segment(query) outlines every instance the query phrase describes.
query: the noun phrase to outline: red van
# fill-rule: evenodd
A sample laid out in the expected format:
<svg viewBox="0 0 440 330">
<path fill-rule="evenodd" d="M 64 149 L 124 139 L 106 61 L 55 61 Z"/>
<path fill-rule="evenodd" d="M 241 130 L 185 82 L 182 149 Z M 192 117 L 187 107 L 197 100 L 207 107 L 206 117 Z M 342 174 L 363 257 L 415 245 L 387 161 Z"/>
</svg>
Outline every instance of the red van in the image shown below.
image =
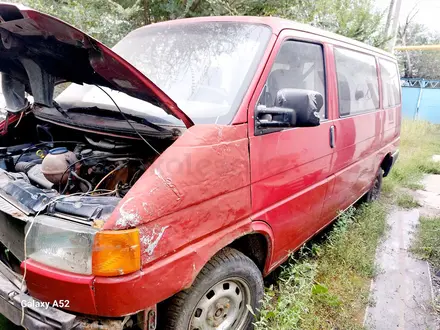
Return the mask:
<svg viewBox="0 0 440 330">
<path fill-rule="evenodd" d="M 257 312 L 263 293 L 263 279 L 301 245 L 333 221 L 338 213 L 362 198 L 371 201 L 378 197 L 383 179 L 397 158 L 401 123 L 401 103 L 399 76 L 395 58 L 389 53 L 331 33 L 278 18 L 236 17 L 210 17 L 178 20 L 141 27 L 122 40 L 111 50 L 77 29 L 57 19 L 18 5 L 0 4 L 0 68 L 8 117 L 1 123 L 0 176 L 0 312 L 16 324 L 23 324 L 29 329 L 118 329 L 136 327 L 144 329 L 250 329 L 253 318 L 247 306 Z M 56 97 L 59 83 L 71 84 Z"/>
</svg>

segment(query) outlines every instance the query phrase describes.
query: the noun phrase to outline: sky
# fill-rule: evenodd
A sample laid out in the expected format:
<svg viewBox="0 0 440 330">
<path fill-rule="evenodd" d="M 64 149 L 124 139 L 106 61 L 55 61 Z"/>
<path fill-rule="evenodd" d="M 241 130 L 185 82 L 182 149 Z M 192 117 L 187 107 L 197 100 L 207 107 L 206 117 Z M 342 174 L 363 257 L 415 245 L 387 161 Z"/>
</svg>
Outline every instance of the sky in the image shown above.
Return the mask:
<svg viewBox="0 0 440 330">
<path fill-rule="evenodd" d="M 418 13 L 414 19 L 417 22 L 426 25 L 428 29 L 433 30 L 440 31 L 440 0 L 402 0 L 402 5 L 401 9 L 400 20 L 401 24 L 406 21 L 406 17 L 416 5 L 418 9 Z M 389 6 L 390 0 L 376 0 L 376 3 L 379 9 L 384 10 Z"/>
</svg>

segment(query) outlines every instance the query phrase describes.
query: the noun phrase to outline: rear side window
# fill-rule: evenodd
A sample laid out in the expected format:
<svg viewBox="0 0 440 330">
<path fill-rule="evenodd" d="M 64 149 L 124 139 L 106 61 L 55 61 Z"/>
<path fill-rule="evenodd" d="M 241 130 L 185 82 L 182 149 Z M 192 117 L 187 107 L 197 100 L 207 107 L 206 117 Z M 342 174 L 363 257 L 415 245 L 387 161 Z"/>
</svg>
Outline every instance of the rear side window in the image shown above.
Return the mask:
<svg viewBox="0 0 440 330">
<path fill-rule="evenodd" d="M 376 61 L 374 56 L 369 55 L 358 52 L 340 48 L 335 48 L 335 56 L 338 87 L 339 110 L 340 116 L 346 116 L 374 110 L 379 108 L 379 103 L 378 80 L 376 66 Z"/>
<path fill-rule="evenodd" d="M 401 104 L 400 87 L 400 80 L 396 63 L 386 60 L 380 59 L 379 61 L 381 72 L 382 89 L 383 97 L 383 104 L 384 108 L 392 107 Z"/>
</svg>

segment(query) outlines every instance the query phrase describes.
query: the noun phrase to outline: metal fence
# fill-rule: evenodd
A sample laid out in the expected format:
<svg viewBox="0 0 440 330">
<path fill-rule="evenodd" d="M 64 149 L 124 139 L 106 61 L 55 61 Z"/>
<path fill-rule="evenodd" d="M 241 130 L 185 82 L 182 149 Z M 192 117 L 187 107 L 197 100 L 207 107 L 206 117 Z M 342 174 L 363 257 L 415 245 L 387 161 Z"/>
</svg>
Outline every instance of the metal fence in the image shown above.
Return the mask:
<svg viewBox="0 0 440 330">
<path fill-rule="evenodd" d="M 414 119 L 426 120 L 440 125 L 440 80 L 429 80 L 413 78 L 401 78 L 402 94 L 402 112 L 404 117 Z"/>
</svg>

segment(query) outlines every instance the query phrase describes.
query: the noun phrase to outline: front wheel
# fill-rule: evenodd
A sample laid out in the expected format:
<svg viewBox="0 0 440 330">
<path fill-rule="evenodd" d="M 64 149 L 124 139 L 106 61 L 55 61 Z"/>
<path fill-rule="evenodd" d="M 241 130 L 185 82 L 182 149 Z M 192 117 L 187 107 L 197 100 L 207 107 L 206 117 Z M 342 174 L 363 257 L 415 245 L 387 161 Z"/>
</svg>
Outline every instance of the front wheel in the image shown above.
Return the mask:
<svg viewBox="0 0 440 330">
<path fill-rule="evenodd" d="M 190 288 L 179 293 L 172 297 L 167 307 L 165 330 L 212 330 L 216 329 L 227 330 L 244 330 L 251 329 L 254 316 L 248 311 L 247 304 L 256 313 L 260 306 L 260 302 L 263 297 L 263 279 L 260 271 L 253 261 L 237 250 L 230 248 L 225 248 L 213 257 L 203 268 Z"/>
</svg>

